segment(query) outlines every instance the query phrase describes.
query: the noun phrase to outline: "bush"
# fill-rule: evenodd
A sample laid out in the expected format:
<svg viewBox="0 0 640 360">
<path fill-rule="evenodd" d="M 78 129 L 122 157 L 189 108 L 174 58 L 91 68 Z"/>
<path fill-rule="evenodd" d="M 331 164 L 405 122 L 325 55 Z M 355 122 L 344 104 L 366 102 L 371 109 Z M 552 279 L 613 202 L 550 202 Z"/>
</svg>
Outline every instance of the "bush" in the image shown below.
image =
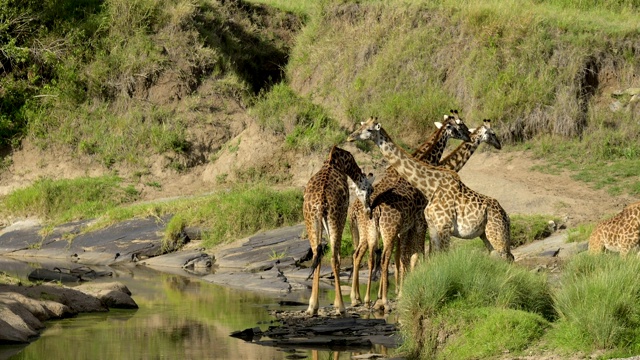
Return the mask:
<svg viewBox="0 0 640 360">
<path fill-rule="evenodd" d="M 237 187 L 229 191 L 215 194 L 202 205 L 193 211 L 182 214 L 189 224 L 205 224 L 208 229 L 204 237 L 204 246 L 209 247 L 256 233 L 260 230 L 292 225 L 302 221 L 302 192 L 298 189 L 285 190 L 281 191 L 270 189 L 265 186 L 260 185 L 253 187 Z"/>
<path fill-rule="evenodd" d="M 253 109 L 253 113 L 262 125 L 276 133 L 284 135 L 286 148 L 307 152 L 326 150 L 335 144 L 343 143 L 346 139 L 346 131 L 341 129 L 336 121 L 332 119 L 322 107 L 314 104 L 308 99 L 297 95 L 288 85 L 281 83 L 274 86 L 270 92 L 264 93 L 259 97 Z"/>
<path fill-rule="evenodd" d="M 551 294 L 545 277 L 531 273 L 525 269 L 488 256 L 484 252 L 468 247 L 459 247 L 445 253 L 439 253 L 430 258 L 409 274 L 403 286 L 401 298 L 398 305 L 402 327 L 401 332 L 406 341 L 405 349 L 414 355 L 426 351 L 433 355 L 447 345 L 433 342 L 445 328 L 454 327 L 455 321 L 449 321 L 452 309 L 475 312 L 475 309 L 485 308 L 508 309 L 531 313 L 542 319 L 552 320 L 555 316 Z M 446 331 L 456 332 L 455 328 Z"/>
<path fill-rule="evenodd" d="M 640 260 L 635 257 L 622 258 L 616 254 L 595 255 L 583 254 L 577 256 L 566 265 L 559 288 L 554 295 L 556 308 L 559 316 L 558 327 L 550 336 L 553 342 L 559 346 L 571 349 L 582 346 L 594 349 L 610 349 L 621 348 L 635 351 L 640 350 L 640 284 L 637 278 L 640 268 Z"/>
</svg>

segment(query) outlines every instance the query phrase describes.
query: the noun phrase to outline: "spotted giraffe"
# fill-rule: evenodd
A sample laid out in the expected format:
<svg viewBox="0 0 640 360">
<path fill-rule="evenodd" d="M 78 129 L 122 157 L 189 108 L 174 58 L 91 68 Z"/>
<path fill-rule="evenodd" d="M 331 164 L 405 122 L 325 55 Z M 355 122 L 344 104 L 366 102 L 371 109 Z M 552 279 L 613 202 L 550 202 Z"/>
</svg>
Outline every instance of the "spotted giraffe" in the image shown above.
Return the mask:
<svg viewBox="0 0 640 360">
<path fill-rule="evenodd" d="M 588 247 L 590 253 L 600 253 L 606 250 L 615 252 L 619 252 L 621 256 L 625 256 L 629 253 L 635 253 L 640 255 L 640 201 L 627 206 L 619 213 L 613 217 L 598 224 L 589 238 Z"/>
<path fill-rule="evenodd" d="M 406 237 L 421 238 L 423 249 L 426 232 L 426 223 L 423 212 L 427 203 L 422 193 L 412 186 L 397 173 L 392 167 L 388 167 L 381 181 L 376 184 L 376 188 L 371 198 L 375 198 L 378 205 L 371 219 L 363 214 L 362 204 L 356 201 L 351 206 L 349 210 L 349 217 L 354 240 L 360 238 L 354 252 L 353 261 L 351 300 L 353 306 L 362 303 L 359 288 L 359 270 L 362 259 L 368 250 L 369 254 L 368 263 L 369 273 L 364 301 L 367 305 L 370 301 L 370 294 L 371 284 L 374 267 L 374 251 L 377 246 L 379 236 L 383 241 L 383 247 L 381 261 L 381 279 L 377 302 L 373 308 L 388 310 L 388 266 L 395 243 Z M 469 139 L 469 131 L 463 121 L 459 119 L 457 111 L 451 110 L 452 116 L 444 115 L 444 123 L 436 123 L 437 129 L 424 144 L 417 149 L 413 155 L 421 160 L 434 164 L 438 163 L 450 137 L 465 140 Z M 398 291 L 404 268 L 396 268 L 396 291 Z M 401 253 L 396 250 L 396 267 Z"/>
<path fill-rule="evenodd" d="M 491 127 L 490 119 L 483 119 L 483 126 L 473 129 L 469 129 L 470 133 L 470 141 L 462 143 L 439 162 L 438 167 L 450 170 L 457 172 L 462 169 L 467 162 L 481 144 L 486 143 L 497 149 L 501 149 L 501 144 L 497 135 Z M 399 250 L 397 251 L 400 255 L 399 263 L 401 268 L 401 275 L 405 274 L 407 269 L 413 267 L 417 259 L 417 255 L 421 254 L 424 249 L 424 238 L 413 239 L 409 238 L 409 241 L 399 242 Z M 377 201 L 372 194 L 372 208 Z"/>
<path fill-rule="evenodd" d="M 509 261 L 514 261 L 510 249 L 510 239 L 509 216 L 496 200 L 476 192 L 466 186 L 456 172 L 432 166 L 415 159 L 395 144 L 376 118 L 371 117 L 348 137 L 348 141 L 363 140 L 372 140 L 380 149 L 383 155 L 402 177 L 424 194 L 428 201 L 425 213 L 431 239 L 431 248 L 435 251 L 448 249 L 451 235 L 466 239 L 480 237 L 489 251 Z"/>
<path fill-rule="evenodd" d="M 313 276 L 312 290 L 307 313 L 312 316 L 316 315 L 319 308 L 318 296 L 319 286 L 320 264 L 322 253 L 322 229 L 327 233 L 332 253 L 331 265 L 334 276 L 335 292 L 335 299 L 333 304 L 338 314 L 344 313 L 345 309 L 341 294 L 339 273 L 340 263 L 339 251 L 349 203 L 349 186 L 347 182 L 347 177 L 351 178 L 356 185 L 356 196 L 365 206 L 365 213 L 370 211 L 369 204 L 371 193 L 373 192 L 372 179 L 366 176 L 357 164 L 351 153 L 334 145 L 321 169 L 311 177 L 305 188 L 303 199 L 303 214 L 307 232 L 313 254 L 312 269 L 309 277 Z"/>
</svg>

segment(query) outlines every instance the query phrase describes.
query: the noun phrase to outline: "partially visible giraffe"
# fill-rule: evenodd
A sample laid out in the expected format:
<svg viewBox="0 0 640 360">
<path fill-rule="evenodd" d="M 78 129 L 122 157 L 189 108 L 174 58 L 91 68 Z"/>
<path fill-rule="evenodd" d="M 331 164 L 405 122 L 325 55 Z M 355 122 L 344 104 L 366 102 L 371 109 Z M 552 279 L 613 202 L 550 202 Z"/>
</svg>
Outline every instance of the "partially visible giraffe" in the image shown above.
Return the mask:
<svg viewBox="0 0 640 360">
<path fill-rule="evenodd" d="M 416 189 L 400 176 L 390 165 L 386 170 L 382 179 L 376 186 L 371 198 L 376 200 L 378 205 L 371 218 L 364 215 L 362 204 L 356 201 L 349 207 L 349 216 L 355 248 L 353 259 L 351 299 L 352 305 L 362 304 L 359 288 L 359 272 L 360 264 L 364 255 L 368 249 L 369 255 L 368 262 L 369 274 L 364 302 L 368 304 L 370 300 L 370 292 L 374 266 L 374 251 L 377 247 L 378 237 L 382 237 L 383 245 L 381 260 L 381 276 L 378 301 L 373 307 L 388 310 L 388 268 L 392 252 L 396 242 L 406 242 L 405 237 L 421 238 L 423 249 L 426 232 L 426 223 L 423 213 L 427 202 L 421 192 Z M 441 157 L 449 138 L 469 140 L 469 131 L 463 121 L 459 119 L 457 111 L 451 110 L 452 116 L 445 115 L 443 123 L 436 123 L 437 128 L 425 143 L 419 147 L 413 154 L 419 159 L 436 165 Z M 398 269 L 395 273 L 398 292 L 400 275 Z M 401 253 L 396 250 L 396 267 Z"/>
<path fill-rule="evenodd" d="M 630 253 L 635 253 L 640 255 L 640 201 L 627 206 L 619 213 L 613 217 L 598 224 L 589 238 L 588 247 L 590 253 L 600 253 L 606 250 L 615 252 L 619 252 L 621 256 L 625 256 Z"/>
<path fill-rule="evenodd" d="M 370 197 L 373 190 L 372 184 L 373 180 L 365 175 L 357 164 L 352 154 L 334 145 L 321 169 L 311 177 L 305 188 L 303 199 L 303 214 L 313 256 L 312 267 L 313 282 L 307 315 L 316 315 L 319 307 L 318 296 L 319 286 L 320 264 L 322 253 L 322 231 L 325 230 L 328 236 L 332 254 L 331 264 L 334 276 L 335 290 L 335 299 L 333 304 L 338 314 L 344 313 L 345 309 L 341 294 L 339 273 L 340 263 L 339 251 L 349 203 L 349 188 L 347 177 L 351 178 L 356 185 L 356 196 L 365 206 L 365 211 L 370 212 Z"/>
<path fill-rule="evenodd" d="M 438 168 L 422 162 L 412 157 L 394 143 L 378 121 L 372 117 L 365 122 L 348 137 L 348 141 L 361 140 L 372 140 L 380 149 L 383 155 L 402 177 L 424 194 L 429 203 L 425 210 L 425 217 L 428 223 L 431 240 L 431 248 L 436 251 L 448 249 L 451 235 L 466 239 L 478 237 L 482 239 L 489 251 L 509 261 L 514 261 L 510 249 L 510 223 L 509 216 L 500 205 L 497 200 L 478 193 L 467 187 L 456 172 L 446 169 Z"/>
<path fill-rule="evenodd" d="M 497 149 L 501 149 L 501 144 L 497 135 L 493 129 L 491 129 L 490 119 L 483 119 L 483 126 L 473 129 L 469 129 L 470 133 L 470 141 L 462 143 L 439 162 L 438 167 L 450 170 L 457 172 L 462 169 L 467 162 L 481 144 L 486 143 Z M 417 259 L 417 255 L 421 254 L 424 250 L 424 235 L 422 238 L 412 239 L 399 243 L 399 248 L 397 252 L 400 256 L 399 264 L 400 282 L 402 282 L 404 275 L 408 269 L 413 267 Z M 377 199 L 372 194 L 372 208 L 376 207 Z"/>
</svg>

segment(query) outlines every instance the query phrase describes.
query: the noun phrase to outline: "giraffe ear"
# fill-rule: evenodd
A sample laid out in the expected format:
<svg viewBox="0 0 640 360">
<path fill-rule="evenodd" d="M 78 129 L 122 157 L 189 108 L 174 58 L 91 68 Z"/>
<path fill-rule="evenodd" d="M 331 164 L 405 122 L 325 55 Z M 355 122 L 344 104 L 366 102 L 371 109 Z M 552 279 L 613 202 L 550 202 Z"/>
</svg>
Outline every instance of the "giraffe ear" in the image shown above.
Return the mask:
<svg viewBox="0 0 640 360">
<path fill-rule="evenodd" d="M 434 125 L 439 129 L 444 125 L 440 122 L 434 122 Z M 445 116 L 446 118 L 446 115 Z"/>
<path fill-rule="evenodd" d="M 444 118 L 444 121 L 448 120 L 448 118 L 449 116 L 445 114 L 443 120 Z"/>
</svg>

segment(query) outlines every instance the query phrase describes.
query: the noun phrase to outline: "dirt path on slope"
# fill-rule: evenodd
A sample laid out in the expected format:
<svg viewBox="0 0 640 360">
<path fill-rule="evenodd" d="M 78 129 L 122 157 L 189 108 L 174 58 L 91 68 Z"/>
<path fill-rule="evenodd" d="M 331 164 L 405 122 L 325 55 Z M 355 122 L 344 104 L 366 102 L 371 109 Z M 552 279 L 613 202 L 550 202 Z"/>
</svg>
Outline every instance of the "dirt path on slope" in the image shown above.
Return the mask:
<svg viewBox="0 0 640 360">
<path fill-rule="evenodd" d="M 544 165 L 544 161 L 534 159 L 527 152 L 487 152 L 475 154 L 460 172 L 460 176 L 466 185 L 483 194 L 496 198 L 509 214 L 543 214 L 558 217 L 569 228 L 585 222 L 597 222 L 607 216 L 619 212 L 628 204 L 638 200 L 628 196 L 613 197 L 604 190 L 593 189 L 589 184 L 573 180 L 570 173 L 566 171 L 558 175 L 547 174 L 531 169 L 536 165 Z"/>
</svg>

